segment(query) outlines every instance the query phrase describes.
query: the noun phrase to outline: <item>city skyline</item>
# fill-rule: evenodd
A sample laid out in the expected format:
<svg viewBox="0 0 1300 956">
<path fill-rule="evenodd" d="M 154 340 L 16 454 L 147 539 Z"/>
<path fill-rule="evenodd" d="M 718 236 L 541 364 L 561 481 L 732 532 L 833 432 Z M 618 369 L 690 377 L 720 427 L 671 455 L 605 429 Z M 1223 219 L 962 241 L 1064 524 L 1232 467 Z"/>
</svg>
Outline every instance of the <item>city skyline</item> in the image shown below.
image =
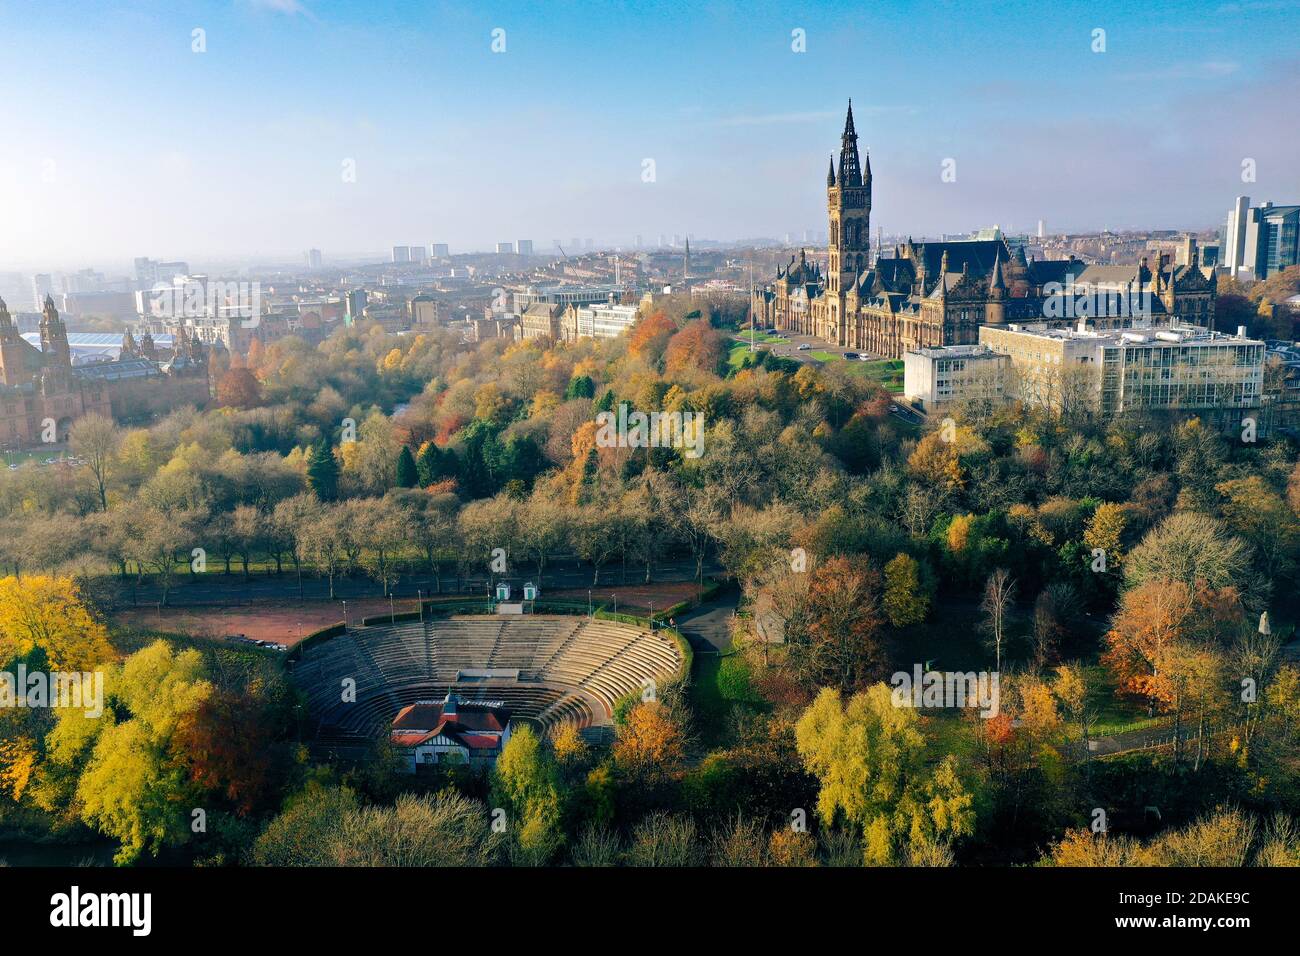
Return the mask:
<svg viewBox="0 0 1300 956">
<path fill-rule="evenodd" d="M 1175 24 L 1113 7 L 1070 4 L 992 24 L 983 5 L 864 12 L 825 2 L 795 12 L 718 3 L 699 10 L 665 2 L 642 14 L 578 3 L 547 11 L 396 4 L 377 14 L 358 4 L 283 0 L 244 0 L 147 11 L 68 5 L 58 10 L 0 11 L 15 89 L 0 124 L 16 147 L 0 163 L 0 201 L 11 217 L 0 246 L 0 268 L 57 268 L 148 256 L 293 260 L 318 247 L 328 260 L 378 255 L 398 242 L 448 242 L 454 251 L 485 250 L 528 235 L 543 254 L 555 236 L 646 237 L 676 233 L 723 241 L 821 231 L 825 203 L 816 186 L 850 96 L 881 188 L 874 220 L 888 233 L 939 235 L 997 224 L 1033 231 L 1041 218 L 1052 232 L 1135 228 L 1204 230 L 1219 225 L 1236 195 L 1286 202 L 1300 191 L 1296 131 L 1273 121 L 1270 106 L 1300 95 L 1300 61 L 1259 50 L 1253 36 L 1295 37 L 1292 3 L 1180 3 Z M 943 179 L 944 160 L 954 160 L 955 182 Z M 1241 180 L 1245 160 L 1253 160 L 1254 181 Z"/>
</svg>

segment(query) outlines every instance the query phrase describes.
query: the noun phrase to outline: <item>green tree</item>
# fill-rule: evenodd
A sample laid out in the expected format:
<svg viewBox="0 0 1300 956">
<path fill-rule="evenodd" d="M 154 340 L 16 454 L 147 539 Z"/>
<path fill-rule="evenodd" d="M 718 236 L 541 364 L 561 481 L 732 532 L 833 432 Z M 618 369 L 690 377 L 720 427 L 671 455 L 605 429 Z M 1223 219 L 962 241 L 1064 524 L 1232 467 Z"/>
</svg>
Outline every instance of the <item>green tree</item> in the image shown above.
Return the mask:
<svg viewBox="0 0 1300 956">
<path fill-rule="evenodd" d="M 309 486 L 322 501 L 331 501 L 337 499 L 340 468 L 329 442 L 323 441 L 312 449 L 307 468 L 307 480 Z"/>
<path fill-rule="evenodd" d="M 883 606 L 890 623 L 895 627 L 902 627 L 923 621 L 928 613 L 930 598 L 922 586 L 919 563 L 905 552 L 900 552 L 885 565 L 885 587 Z"/>
<path fill-rule="evenodd" d="M 558 769 L 540 738 L 526 725 L 513 731 L 497 760 L 493 772 L 493 794 L 513 824 L 512 830 L 522 862 L 538 865 L 545 864 L 562 843 L 562 836 L 559 825 L 561 813 Z"/>
<path fill-rule="evenodd" d="M 395 481 L 396 487 L 405 488 L 411 488 L 416 486 L 418 479 L 418 473 L 415 460 L 410 450 L 409 446 L 403 445 L 397 455 L 395 470 Z"/>
</svg>

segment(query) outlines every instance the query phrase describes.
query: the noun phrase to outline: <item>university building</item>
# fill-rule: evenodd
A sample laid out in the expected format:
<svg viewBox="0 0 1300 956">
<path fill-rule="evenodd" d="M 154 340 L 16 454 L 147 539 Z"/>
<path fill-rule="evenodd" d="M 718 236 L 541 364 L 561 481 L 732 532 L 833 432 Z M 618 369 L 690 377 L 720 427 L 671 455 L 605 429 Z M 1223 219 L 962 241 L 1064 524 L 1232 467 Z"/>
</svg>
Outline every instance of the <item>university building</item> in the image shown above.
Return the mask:
<svg viewBox="0 0 1300 956">
<path fill-rule="evenodd" d="M 39 348 L 21 336 L 3 300 L 0 300 L 0 447 L 17 449 L 42 443 L 49 433 L 47 423 L 54 423 L 53 440 L 64 442 L 75 419 L 94 412 L 122 421 L 140 421 L 185 403 L 203 404 L 209 397 L 207 352 L 203 345 L 182 334 L 170 356 L 159 356 L 148 333 L 139 344 L 126 332 L 118 359 L 74 366 L 66 327 L 50 296 L 46 298 L 39 328 Z"/>
<path fill-rule="evenodd" d="M 1202 266 L 1193 247 L 1191 261 L 1179 266 L 1164 252 L 1129 266 L 1089 265 L 1074 259 L 1043 261 L 1027 260 L 1022 246 L 1012 249 L 1004 238 L 915 243 L 911 239 L 889 251 L 870 248 L 872 172 L 868 153 L 860 157 L 850 102 L 837 161 L 832 157 L 826 180 L 829 227 L 829 261 L 825 273 L 802 252 L 779 270 L 774 280 L 755 292 L 753 314 L 759 325 L 814 336 L 844 348 L 897 360 L 913 349 L 979 344 L 980 326 L 1052 320 L 1066 326 L 1076 324 L 1074 300 L 1105 295 L 1133 304 L 1137 309 L 1110 307 L 1098 328 L 1122 328 L 1137 321 L 1187 321 L 1213 329 L 1216 275 Z"/>
</svg>

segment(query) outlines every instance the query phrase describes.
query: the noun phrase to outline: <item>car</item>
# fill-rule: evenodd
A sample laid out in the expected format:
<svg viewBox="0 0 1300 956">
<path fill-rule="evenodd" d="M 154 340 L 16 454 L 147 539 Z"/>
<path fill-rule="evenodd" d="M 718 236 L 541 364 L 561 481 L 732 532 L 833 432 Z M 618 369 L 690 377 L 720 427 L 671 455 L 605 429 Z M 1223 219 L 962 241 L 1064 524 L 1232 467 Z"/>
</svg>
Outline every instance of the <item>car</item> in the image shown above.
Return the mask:
<svg viewBox="0 0 1300 956">
<path fill-rule="evenodd" d="M 869 361 L 872 357 L 867 353 L 859 353 L 857 358 L 862 361 Z"/>
<path fill-rule="evenodd" d="M 843 358 L 851 360 L 857 359 L 857 353 L 851 352 L 843 352 Z"/>
<path fill-rule="evenodd" d="M 890 409 L 890 413 L 895 413 L 899 412 L 899 407 L 895 404 L 891 404 Z"/>
<path fill-rule="evenodd" d="M 797 350 L 802 351 L 811 350 L 812 346 L 808 343 L 804 343 L 797 346 Z"/>
</svg>

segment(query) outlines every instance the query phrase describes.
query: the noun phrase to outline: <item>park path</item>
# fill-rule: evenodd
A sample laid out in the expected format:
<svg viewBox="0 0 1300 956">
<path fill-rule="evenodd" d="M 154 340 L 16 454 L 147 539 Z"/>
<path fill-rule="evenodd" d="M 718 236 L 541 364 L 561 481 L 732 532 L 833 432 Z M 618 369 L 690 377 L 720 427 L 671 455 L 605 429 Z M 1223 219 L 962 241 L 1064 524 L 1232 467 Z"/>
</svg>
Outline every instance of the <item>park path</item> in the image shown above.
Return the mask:
<svg viewBox="0 0 1300 956">
<path fill-rule="evenodd" d="M 696 652 L 718 654 L 727 653 L 731 648 L 731 628 L 739 598 L 739 591 L 733 588 L 726 588 L 717 598 L 675 618 L 678 628 L 688 639 Z"/>
</svg>

